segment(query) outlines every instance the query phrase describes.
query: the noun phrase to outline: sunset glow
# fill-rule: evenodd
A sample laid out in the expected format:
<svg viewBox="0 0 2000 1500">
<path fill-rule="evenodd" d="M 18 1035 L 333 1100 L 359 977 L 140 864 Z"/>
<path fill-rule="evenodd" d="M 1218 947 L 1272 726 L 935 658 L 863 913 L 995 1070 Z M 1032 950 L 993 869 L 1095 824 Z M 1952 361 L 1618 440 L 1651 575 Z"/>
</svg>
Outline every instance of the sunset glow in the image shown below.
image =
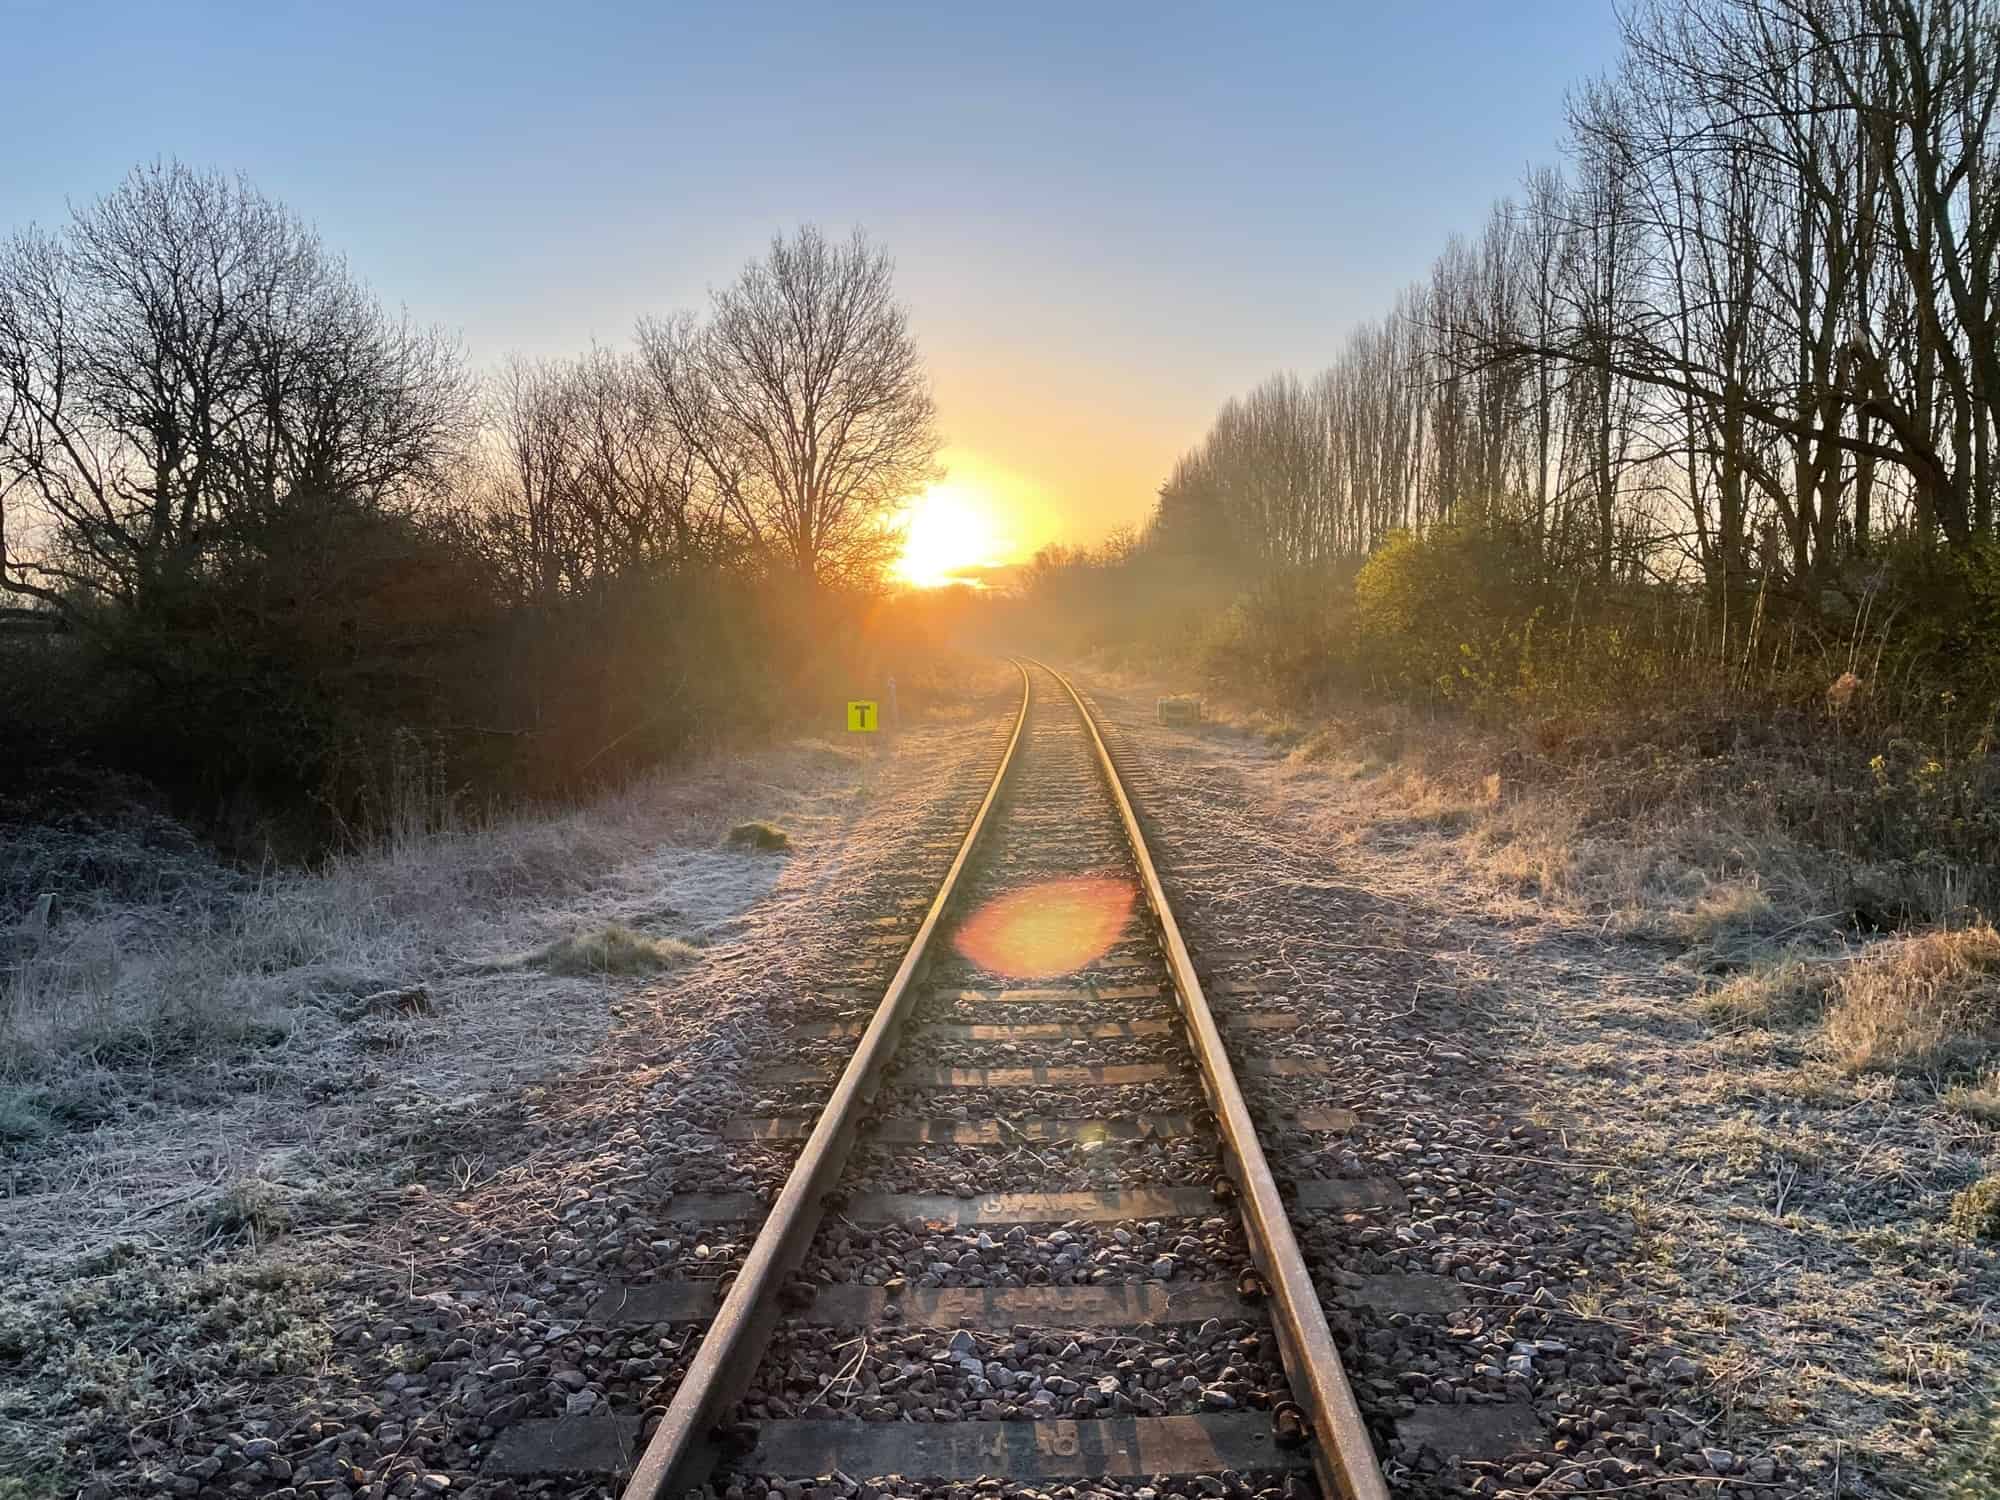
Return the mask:
<svg viewBox="0 0 2000 1500">
<path fill-rule="evenodd" d="M 933 485 L 911 506 L 904 549 L 895 569 L 901 579 L 919 587 L 937 587 L 960 581 L 976 581 L 976 571 L 1009 561 L 1010 546 L 999 525 L 995 497 L 972 484 L 949 479 Z"/>
</svg>

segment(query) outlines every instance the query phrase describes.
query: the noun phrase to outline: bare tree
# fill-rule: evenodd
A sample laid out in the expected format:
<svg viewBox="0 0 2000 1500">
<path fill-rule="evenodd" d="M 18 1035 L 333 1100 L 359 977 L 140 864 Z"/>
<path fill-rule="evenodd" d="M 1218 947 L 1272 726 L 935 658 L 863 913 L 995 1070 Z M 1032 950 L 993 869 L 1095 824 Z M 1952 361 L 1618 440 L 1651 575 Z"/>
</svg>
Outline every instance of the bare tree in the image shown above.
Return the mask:
<svg viewBox="0 0 2000 1500">
<path fill-rule="evenodd" d="M 876 577 L 892 560 L 901 541 L 893 520 L 896 507 L 934 477 L 939 441 L 926 373 L 903 307 L 894 299 L 892 262 L 859 231 L 841 245 L 809 226 L 779 239 L 728 288 L 714 295 L 708 320 L 649 321 L 640 325 L 640 344 L 665 416 L 700 464 L 722 510 L 767 560 L 817 584 Z"/>
<path fill-rule="evenodd" d="M 164 163 L 136 169 L 114 193 L 75 212 L 61 233 L 23 232 L 0 251 L 0 565 L 0 588 L 73 612 L 98 600 L 141 609 L 178 591 L 271 527 L 296 522 L 304 513 L 356 513 L 414 504 L 447 477 L 464 430 L 468 393 L 453 345 L 387 316 L 297 218 L 241 181 Z"/>
<path fill-rule="evenodd" d="M 635 357 L 601 349 L 576 360 L 544 362 L 510 361 L 494 383 L 488 402 L 491 472 L 482 513 L 487 548 L 518 597 L 544 600 L 593 590 L 616 578 L 667 571 L 716 550 L 715 526 L 697 491 L 694 455 L 662 412 L 653 381 Z"/>
</svg>

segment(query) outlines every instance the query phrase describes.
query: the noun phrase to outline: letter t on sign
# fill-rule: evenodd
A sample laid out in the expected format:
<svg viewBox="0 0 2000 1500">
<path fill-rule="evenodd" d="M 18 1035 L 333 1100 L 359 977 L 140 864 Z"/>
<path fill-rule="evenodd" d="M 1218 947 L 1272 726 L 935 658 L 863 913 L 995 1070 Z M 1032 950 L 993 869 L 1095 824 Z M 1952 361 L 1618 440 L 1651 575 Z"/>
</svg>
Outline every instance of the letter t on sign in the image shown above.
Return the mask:
<svg viewBox="0 0 2000 1500">
<path fill-rule="evenodd" d="M 848 701 L 847 708 L 847 727 L 850 732 L 876 732 L 879 727 L 878 703 L 874 701 Z"/>
</svg>

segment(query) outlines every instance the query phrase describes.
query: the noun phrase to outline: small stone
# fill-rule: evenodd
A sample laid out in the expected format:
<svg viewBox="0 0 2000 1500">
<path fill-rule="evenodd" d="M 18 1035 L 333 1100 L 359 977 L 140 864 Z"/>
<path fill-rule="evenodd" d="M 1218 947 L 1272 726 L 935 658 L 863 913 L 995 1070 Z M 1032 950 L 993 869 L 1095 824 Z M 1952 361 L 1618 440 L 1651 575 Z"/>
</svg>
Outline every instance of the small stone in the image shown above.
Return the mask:
<svg viewBox="0 0 2000 1500">
<path fill-rule="evenodd" d="M 1162 1255 L 1153 1261 L 1149 1269 L 1154 1277 L 1162 1279 L 1170 1279 L 1175 1271 L 1175 1262 L 1171 1256 Z"/>
<path fill-rule="evenodd" d="M 418 1483 L 424 1490 L 434 1493 L 440 1493 L 450 1489 L 452 1482 L 450 1477 L 442 1473 L 429 1472 L 420 1475 Z"/>
<path fill-rule="evenodd" d="M 1734 1470 L 1736 1463 L 1735 1455 L 1728 1450 L 1716 1448 L 1702 1448 L 1701 1453 L 1702 1458 L 1712 1471 L 1718 1474 L 1727 1474 Z"/>
</svg>

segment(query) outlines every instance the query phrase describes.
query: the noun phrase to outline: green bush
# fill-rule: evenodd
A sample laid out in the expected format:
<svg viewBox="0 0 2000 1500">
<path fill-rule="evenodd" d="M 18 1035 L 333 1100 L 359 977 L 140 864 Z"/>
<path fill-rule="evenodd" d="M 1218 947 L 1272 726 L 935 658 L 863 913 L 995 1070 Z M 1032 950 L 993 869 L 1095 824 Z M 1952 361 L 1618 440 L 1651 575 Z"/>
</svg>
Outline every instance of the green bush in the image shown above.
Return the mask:
<svg viewBox="0 0 2000 1500">
<path fill-rule="evenodd" d="M 1354 589 L 1360 663 L 1366 673 L 1401 697 L 1474 706 L 1489 705 L 1509 694 L 1523 680 L 1542 607 L 1536 556 L 1507 529 L 1480 522 L 1446 524 L 1421 535 L 1397 531 L 1378 547 L 1356 577 Z"/>
</svg>

